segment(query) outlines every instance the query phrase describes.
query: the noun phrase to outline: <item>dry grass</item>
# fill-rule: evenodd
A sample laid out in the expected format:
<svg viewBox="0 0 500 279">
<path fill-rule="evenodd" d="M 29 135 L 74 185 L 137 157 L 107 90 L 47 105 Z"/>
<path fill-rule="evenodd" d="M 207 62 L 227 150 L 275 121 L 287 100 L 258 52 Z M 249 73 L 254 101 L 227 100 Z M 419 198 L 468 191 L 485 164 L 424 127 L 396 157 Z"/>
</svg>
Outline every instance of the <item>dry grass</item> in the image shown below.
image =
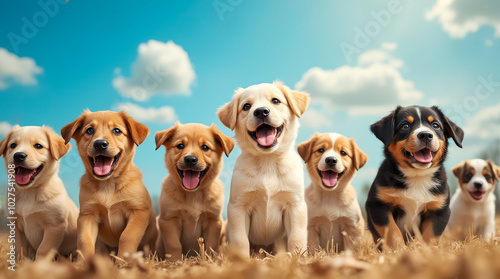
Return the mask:
<svg viewBox="0 0 500 279">
<path fill-rule="evenodd" d="M 42 278 L 46 279 L 73 278 L 200 278 L 204 279 L 217 278 L 366 278 L 374 279 L 381 278 L 465 278 L 500 278 L 500 241 L 490 244 L 478 239 L 471 238 L 464 242 L 459 242 L 443 237 L 438 247 L 431 247 L 421 244 L 418 240 L 401 250 L 389 252 L 379 252 L 367 235 L 360 251 L 354 254 L 346 253 L 339 254 L 329 251 L 324 251 L 314 256 L 290 255 L 285 253 L 272 256 L 261 254 L 248 259 L 231 252 L 225 246 L 219 255 L 213 257 L 206 255 L 173 263 L 156 261 L 153 256 L 146 259 L 137 255 L 129 259 L 119 267 L 109 257 L 101 256 L 92 259 L 87 268 L 66 261 L 54 262 L 46 258 L 35 262 L 25 261 L 17 265 L 15 272 L 7 270 L 6 242 L 2 241 L 0 248 L 0 278 L 24 278 L 29 279 Z M 500 235 L 500 226 L 497 226 L 497 235 Z"/>
</svg>

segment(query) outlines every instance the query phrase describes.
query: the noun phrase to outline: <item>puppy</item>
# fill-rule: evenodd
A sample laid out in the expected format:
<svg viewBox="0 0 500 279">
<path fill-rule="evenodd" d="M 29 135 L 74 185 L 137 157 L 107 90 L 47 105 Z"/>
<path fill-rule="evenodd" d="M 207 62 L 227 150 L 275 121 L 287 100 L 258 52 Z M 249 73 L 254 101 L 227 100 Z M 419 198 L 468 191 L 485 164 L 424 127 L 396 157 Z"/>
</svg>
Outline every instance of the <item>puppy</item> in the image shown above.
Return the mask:
<svg viewBox="0 0 500 279">
<path fill-rule="evenodd" d="M 78 151 L 82 159 L 85 169 L 85 173 L 80 180 L 80 213 L 78 219 L 78 233 L 77 246 L 85 260 L 95 254 L 95 246 L 97 238 L 111 249 L 118 249 L 118 257 L 123 257 L 126 253 L 131 254 L 147 245 L 153 249 L 156 236 L 156 223 L 149 194 L 142 181 L 142 174 L 133 162 L 135 150 L 135 145 L 140 145 L 147 137 L 149 130 L 146 126 L 137 122 L 123 112 L 102 111 L 93 113 L 86 109 L 82 115 L 62 128 L 61 133 L 66 143 L 72 138 L 76 139 Z"/>
<path fill-rule="evenodd" d="M 306 201 L 308 208 L 308 246 L 312 252 L 320 247 L 324 249 L 329 245 L 335 247 L 337 251 L 341 251 L 345 248 L 352 250 L 357 250 L 361 241 L 364 229 L 364 221 L 354 187 L 350 184 L 355 172 L 365 165 L 368 159 L 364 152 L 360 150 L 355 141 L 337 133 L 327 133 L 321 134 L 317 133 L 309 140 L 298 145 L 298 152 L 306 163 L 311 182 L 310 186 L 306 190 Z"/>
<path fill-rule="evenodd" d="M 0 143 L 0 155 L 4 156 L 6 168 L 15 167 L 15 192 L 9 192 L 8 200 L 15 202 L 16 230 L 16 254 L 21 255 L 21 248 L 24 255 L 30 258 L 37 258 L 45 256 L 53 249 L 62 255 L 67 256 L 76 251 L 76 233 L 78 209 L 74 202 L 70 199 L 58 174 L 60 160 L 70 149 L 71 145 L 65 145 L 64 140 L 51 129 L 47 127 L 39 127 L 31 126 L 21 127 L 16 125 Z M 14 199 L 9 194 L 15 194 Z"/>
<path fill-rule="evenodd" d="M 307 247 L 307 208 L 304 197 L 303 172 L 301 160 L 294 148 L 299 126 L 298 119 L 305 111 L 309 102 L 309 94 L 291 90 L 278 81 L 272 84 L 260 84 L 236 90 L 233 99 L 218 110 L 218 116 L 222 123 L 235 132 L 235 137 L 241 149 L 241 154 L 236 160 L 232 176 L 230 198 L 227 210 L 228 214 L 227 235 L 229 243 L 248 256 L 250 249 L 250 244 L 267 246 L 273 244 L 286 248 L 290 253 L 297 249 L 305 251 Z"/>
<path fill-rule="evenodd" d="M 452 122 L 436 107 L 426 107 L 416 106 L 398 107 L 393 112 L 371 126 L 371 130 L 380 141 L 384 142 L 384 152 L 385 158 L 370 189 L 366 203 L 367 218 L 368 226 L 376 243 L 382 237 L 389 248 L 396 248 L 404 243 L 418 230 L 423 239 L 427 243 L 437 244 L 440 237 L 448 222 L 450 214 L 449 203 L 449 191 L 445 170 L 443 164 L 446 157 L 449 137 L 460 147 L 464 136 L 463 130 Z"/>
<path fill-rule="evenodd" d="M 171 255 L 170 260 L 180 260 L 182 256 L 190 254 L 194 256 L 199 249 L 198 238 L 203 237 L 206 249 L 217 251 L 221 234 L 221 227 L 223 223 L 222 212 L 224 204 L 223 185 L 218 176 L 223 167 L 222 153 L 228 157 L 235 144 L 231 139 L 220 132 L 214 125 L 210 127 L 200 124 L 188 124 L 182 125 L 178 123 L 173 127 L 164 131 L 157 132 L 155 137 L 157 150 L 162 145 L 166 147 L 165 162 L 169 174 L 163 181 L 160 199 L 160 212 L 159 225 L 161 241 L 157 250 L 162 257 L 166 253 Z"/>
<path fill-rule="evenodd" d="M 469 233 L 470 228 L 473 234 L 488 240 L 492 240 L 495 235 L 495 197 L 493 193 L 495 185 L 495 181 L 498 181 L 500 177 L 500 168 L 489 160 L 475 159 L 462 162 L 451 169 L 454 174 L 459 180 L 459 186 L 452 198 L 450 206 L 451 210 L 451 215 L 449 225 L 449 230 L 457 238 L 461 240 L 465 240 Z"/>
</svg>

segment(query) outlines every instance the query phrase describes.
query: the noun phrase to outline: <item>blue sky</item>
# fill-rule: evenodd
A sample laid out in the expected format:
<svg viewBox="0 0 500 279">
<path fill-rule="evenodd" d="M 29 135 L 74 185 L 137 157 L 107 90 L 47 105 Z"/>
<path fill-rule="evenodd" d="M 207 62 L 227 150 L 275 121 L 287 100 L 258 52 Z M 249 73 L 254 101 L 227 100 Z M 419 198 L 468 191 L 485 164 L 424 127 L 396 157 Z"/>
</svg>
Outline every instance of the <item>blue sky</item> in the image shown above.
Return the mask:
<svg viewBox="0 0 500 279">
<path fill-rule="evenodd" d="M 359 173 L 353 183 L 357 189 L 373 180 L 377 168 L 382 159 L 381 144 L 369 131 L 369 125 L 378 120 L 398 104 L 440 105 L 466 132 L 465 149 L 451 148 L 447 166 L 451 167 L 462 160 L 474 157 L 500 135 L 500 69 L 500 5 L 494 0 L 482 0 L 471 6 L 465 0 L 445 1 L 283 1 L 244 0 L 196 1 L 71 1 L 42 0 L 38 2 L 23 0 L 0 2 L 0 138 L 4 137 L 11 125 L 48 125 L 58 131 L 87 108 L 93 111 L 128 107 L 135 118 L 148 126 L 152 133 L 137 150 L 135 162 L 143 171 L 145 182 L 152 196 L 159 196 L 162 178 L 167 174 L 163 161 L 164 149 L 154 150 L 154 132 L 171 127 L 175 120 L 207 124 L 216 123 L 228 136 L 234 134 L 222 125 L 216 116 L 216 109 L 229 100 L 236 88 L 279 79 L 292 88 L 308 91 L 314 100 L 303 120 L 297 143 L 306 140 L 315 132 L 338 132 L 354 138 L 369 157 L 369 162 Z M 148 65 L 163 67 L 168 74 L 161 82 L 146 90 L 147 100 L 132 96 L 112 81 L 122 79 L 133 85 L 143 79 Z M 77 201 L 79 187 L 77 182 L 84 170 L 75 148 L 61 161 L 61 176 L 71 197 Z M 228 197 L 231 169 L 240 150 L 236 149 L 225 161 L 226 165 L 222 177 Z M 356 51 L 347 56 L 341 49 L 347 45 Z M 49 14 L 40 3 L 49 3 Z M 173 57 L 179 64 L 164 62 Z M 1 172 L 0 181 L 6 181 L 6 174 Z M 171 85 L 181 79 L 184 85 Z M 146 52 L 137 51 L 142 43 Z M 28 30 L 31 23 L 37 30 Z"/>
</svg>

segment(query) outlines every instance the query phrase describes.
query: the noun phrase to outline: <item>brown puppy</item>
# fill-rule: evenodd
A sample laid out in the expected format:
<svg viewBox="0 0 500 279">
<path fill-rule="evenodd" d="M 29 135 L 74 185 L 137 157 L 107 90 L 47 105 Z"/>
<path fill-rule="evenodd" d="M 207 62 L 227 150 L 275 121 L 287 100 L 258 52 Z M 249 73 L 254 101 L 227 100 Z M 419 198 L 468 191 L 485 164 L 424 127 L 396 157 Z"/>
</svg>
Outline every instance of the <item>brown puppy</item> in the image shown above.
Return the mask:
<svg viewBox="0 0 500 279">
<path fill-rule="evenodd" d="M 78 218 L 78 234 L 77 247 L 86 259 L 95 253 L 95 246 L 97 238 L 112 249 L 118 249 L 118 256 L 123 257 L 125 253 L 133 253 L 147 245 L 153 249 L 156 236 L 155 216 L 153 212 L 150 196 L 142 181 L 142 174 L 133 162 L 135 150 L 135 145 L 140 145 L 147 137 L 149 130 L 146 126 L 137 122 L 123 112 L 102 111 L 93 113 L 87 110 L 79 117 L 62 128 L 61 133 L 67 144 L 72 137 L 76 140 L 78 151 L 83 161 L 86 171 L 80 181 L 80 214 Z"/>
<path fill-rule="evenodd" d="M 207 251 L 211 249 L 217 251 L 221 235 L 222 219 L 222 210 L 224 205 L 223 186 L 218 176 L 223 167 L 222 152 L 229 156 L 235 145 L 233 140 L 221 133 L 214 125 L 210 127 L 200 124 L 188 124 L 182 125 L 178 123 L 173 127 L 164 131 L 157 132 L 155 137 L 157 150 L 162 145 L 166 147 L 165 161 L 169 174 L 163 181 L 160 203 L 160 216 L 159 221 L 160 237 L 158 243 L 158 254 L 162 256 L 166 253 L 171 255 L 171 260 L 180 260 L 182 256 L 199 250 L 198 238 L 203 237 Z"/>
<path fill-rule="evenodd" d="M 32 126 L 20 127 L 16 125 L 0 143 L 0 155 L 4 155 L 6 168 L 15 168 L 15 193 L 9 190 L 8 201 L 15 202 L 16 230 L 16 254 L 21 255 L 21 248 L 24 255 L 30 258 L 44 256 L 48 254 L 52 249 L 63 255 L 67 256 L 76 251 L 76 229 L 78 213 L 78 209 L 67 193 L 61 180 L 57 174 L 59 170 L 59 161 L 70 149 L 70 145 L 65 145 L 64 140 L 51 129 L 47 127 L 38 127 Z M 11 194 L 15 194 L 14 200 Z"/>
</svg>

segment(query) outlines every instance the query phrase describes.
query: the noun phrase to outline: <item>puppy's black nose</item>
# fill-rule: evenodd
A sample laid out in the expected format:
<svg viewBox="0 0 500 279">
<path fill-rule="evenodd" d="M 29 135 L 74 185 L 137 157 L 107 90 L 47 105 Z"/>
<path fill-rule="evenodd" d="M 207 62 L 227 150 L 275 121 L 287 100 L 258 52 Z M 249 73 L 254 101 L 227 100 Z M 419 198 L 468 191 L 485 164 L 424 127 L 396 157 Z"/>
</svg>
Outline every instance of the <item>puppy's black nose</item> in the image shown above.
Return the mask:
<svg viewBox="0 0 500 279">
<path fill-rule="evenodd" d="M 474 187 L 477 189 L 481 189 L 483 185 L 483 183 L 481 182 L 474 182 Z"/>
<path fill-rule="evenodd" d="M 101 151 L 106 150 L 109 145 L 109 143 L 105 140 L 96 140 L 94 143 L 94 148 L 99 151 Z"/>
<path fill-rule="evenodd" d="M 328 157 L 325 159 L 325 163 L 329 166 L 335 166 L 337 162 L 337 158 L 333 157 Z"/>
<path fill-rule="evenodd" d="M 184 161 L 185 163 L 189 165 L 193 165 L 193 166 L 197 164 L 198 160 L 198 158 L 197 157 L 192 155 L 187 155 L 189 156 L 185 156 Z"/>
<path fill-rule="evenodd" d="M 259 107 L 261 108 L 257 108 L 254 112 L 254 116 L 260 119 L 264 119 L 270 114 L 270 110 L 268 108 L 264 107 Z"/>
<path fill-rule="evenodd" d="M 420 132 L 417 136 L 419 139 L 425 142 L 429 142 L 432 141 L 433 137 L 433 134 L 430 132 Z"/>
<path fill-rule="evenodd" d="M 27 157 L 27 155 L 23 152 L 16 152 L 13 156 L 15 162 L 23 162 Z"/>
</svg>

